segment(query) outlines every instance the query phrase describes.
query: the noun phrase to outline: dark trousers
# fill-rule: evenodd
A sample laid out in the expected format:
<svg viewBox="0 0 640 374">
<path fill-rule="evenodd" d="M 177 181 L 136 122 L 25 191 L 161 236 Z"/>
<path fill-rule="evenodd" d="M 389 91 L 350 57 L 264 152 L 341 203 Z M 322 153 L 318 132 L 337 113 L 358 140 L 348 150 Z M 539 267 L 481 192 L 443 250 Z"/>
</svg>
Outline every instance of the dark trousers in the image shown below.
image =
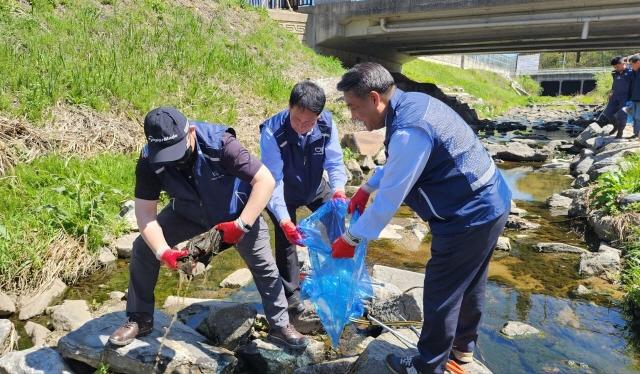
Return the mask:
<svg viewBox="0 0 640 374">
<path fill-rule="evenodd" d="M 626 101 L 624 98 L 615 97 L 611 97 L 603 113 L 607 118 L 609 122 L 613 124 L 616 131 L 616 136 L 621 137 L 626 126 L 627 114 L 621 110 L 624 105 Z"/>
<path fill-rule="evenodd" d="M 443 373 L 452 346 L 459 351 L 470 352 L 474 350 L 485 298 L 485 291 L 489 263 L 499 236 L 503 231 L 508 216 L 508 212 L 497 219 L 483 225 L 472 228 L 465 233 L 447 236 L 433 235 L 431 250 L 432 256 L 426 266 L 424 285 L 424 320 L 418 346 L 421 360 L 420 367 L 424 373 Z"/>
<path fill-rule="evenodd" d="M 283 287 L 271 251 L 268 228 L 264 219 L 260 215 L 251 229 L 235 247 L 247 265 L 253 276 L 257 288 L 260 294 L 267 319 L 271 326 L 285 327 L 289 322 L 286 300 Z M 130 274 L 127 303 L 127 313 L 143 313 L 152 315 L 154 311 L 154 289 L 159 275 L 160 263 L 140 235 L 134 242 L 129 270 Z M 157 221 L 162 229 L 168 245 L 172 247 L 199 234 L 205 232 L 208 228 L 188 220 L 176 213 L 168 205 L 158 214 Z"/>
<path fill-rule="evenodd" d="M 277 267 L 281 277 L 287 299 L 291 305 L 300 300 L 300 270 L 296 248 L 296 245 L 289 243 L 275 216 L 268 209 L 267 211 L 274 225 L 275 237 L 275 258 Z M 297 224 L 296 210 L 303 205 L 309 208 L 312 212 L 316 210 L 325 202 L 331 198 L 331 191 L 327 182 L 323 179 L 315 198 L 311 203 L 307 205 L 287 204 L 287 209 L 293 223 Z"/>
</svg>

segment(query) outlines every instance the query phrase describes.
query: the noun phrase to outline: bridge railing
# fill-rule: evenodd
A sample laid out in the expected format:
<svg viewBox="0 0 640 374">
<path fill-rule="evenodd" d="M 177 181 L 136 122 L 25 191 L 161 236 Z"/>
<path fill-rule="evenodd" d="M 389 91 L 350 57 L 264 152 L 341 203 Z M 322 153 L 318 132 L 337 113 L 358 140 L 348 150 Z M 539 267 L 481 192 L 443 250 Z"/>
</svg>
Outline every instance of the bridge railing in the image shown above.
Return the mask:
<svg viewBox="0 0 640 374">
<path fill-rule="evenodd" d="M 529 73 L 532 75 L 544 75 L 567 74 L 594 74 L 602 72 L 608 72 L 612 70 L 611 67 L 592 67 L 588 68 L 562 68 L 544 69 L 540 69 L 535 72 Z"/>
<path fill-rule="evenodd" d="M 288 8 L 296 9 L 299 7 L 308 6 L 312 6 L 316 0 L 244 0 L 249 4 L 256 7 L 260 7 L 270 9 L 290 9 Z"/>
</svg>

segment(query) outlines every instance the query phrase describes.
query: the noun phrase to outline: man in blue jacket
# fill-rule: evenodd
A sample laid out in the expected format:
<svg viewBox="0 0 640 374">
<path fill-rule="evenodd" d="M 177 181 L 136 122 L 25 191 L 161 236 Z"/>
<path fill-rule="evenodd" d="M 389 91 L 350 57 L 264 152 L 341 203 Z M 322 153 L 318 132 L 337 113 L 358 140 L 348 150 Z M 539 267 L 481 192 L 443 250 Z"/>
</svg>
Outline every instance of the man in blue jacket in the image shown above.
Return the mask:
<svg viewBox="0 0 640 374">
<path fill-rule="evenodd" d="M 177 269 L 179 260 L 189 255 L 188 250 L 176 248 L 177 244 L 210 230 L 220 230 L 223 243 L 234 245 L 250 270 L 262 299 L 265 312 L 271 328 L 268 339 L 292 348 L 304 348 L 308 341 L 290 324 L 284 290 L 270 249 L 268 227 L 260 215 L 272 193 L 275 183 L 269 171 L 236 140 L 234 130 L 225 126 L 187 120 L 176 108 L 162 107 L 149 112 L 144 119 L 144 130 L 147 141 L 137 162 L 135 193 L 135 213 L 140 234 L 134 242 L 130 267 L 130 276 L 126 311 L 129 319 L 110 336 L 109 342 L 118 346 L 128 345 L 136 338 L 152 333 L 154 317 L 154 290 L 161 264 L 173 270 Z M 158 215 L 157 208 L 162 189 L 166 192 L 171 200 Z"/>
<path fill-rule="evenodd" d="M 429 223 L 432 234 L 431 257 L 426 266 L 424 285 L 424 320 L 418 345 L 419 355 L 412 357 L 387 356 L 387 365 L 394 373 L 443 373 L 451 351 L 456 359 L 462 362 L 471 362 L 483 308 L 488 265 L 498 238 L 504 228 L 510 209 L 511 192 L 491 158 L 466 122 L 444 103 L 426 94 L 403 91 L 395 87 L 393 77 L 380 64 L 366 62 L 356 65 L 344 74 L 338 85 L 355 120 L 361 120 L 369 132 L 386 126 L 385 148 L 388 156 L 386 164 L 381 168 L 359 189 L 350 202 L 349 211 L 365 211 L 360 219 L 332 244 L 332 255 L 338 258 L 353 257 L 355 246 L 362 240 L 375 240 L 403 202 Z M 364 210 L 370 195 L 375 190 L 379 191 L 370 207 Z"/>
<path fill-rule="evenodd" d="M 296 245 L 300 245 L 301 234 L 296 227 L 296 210 L 303 205 L 314 211 L 329 199 L 346 199 L 344 188 L 347 179 L 343 161 L 342 151 L 339 141 L 337 127 L 333 122 L 331 114 L 323 109 L 326 99 L 323 89 L 309 80 L 296 83 L 290 95 L 289 108 L 266 120 L 261 126 L 261 157 L 264 164 L 272 173 L 276 182 L 275 190 L 267 206 L 275 228 L 276 262 L 283 281 L 286 296 L 293 317 L 305 312 L 304 305 L 301 301 L 299 281 L 300 275 Z M 328 181 L 323 177 L 326 170 Z"/>
<path fill-rule="evenodd" d="M 626 125 L 627 114 L 622 109 L 627 101 L 630 93 L 631 84 L 633 73 L 631 69 L 627 69 L 621 56 L 616 56 L 610 61 L 614 69 L 612 73 L 613 81 L 608 103 L 603 113 L 614 126 L 614 128 L 609 135 L 616 134 L 616 138 L 622 138 L 623 132 Z"/>
<path fill-rule="evenodd" d="M 633 138 L 640 140 L 640 54 L 636 54 L 629 58 L 629 62 L 631 66 L 633 77 L 629 97 L 630 102 L 631 100 L 631 110 L 633 121 Z"/>
</svg>

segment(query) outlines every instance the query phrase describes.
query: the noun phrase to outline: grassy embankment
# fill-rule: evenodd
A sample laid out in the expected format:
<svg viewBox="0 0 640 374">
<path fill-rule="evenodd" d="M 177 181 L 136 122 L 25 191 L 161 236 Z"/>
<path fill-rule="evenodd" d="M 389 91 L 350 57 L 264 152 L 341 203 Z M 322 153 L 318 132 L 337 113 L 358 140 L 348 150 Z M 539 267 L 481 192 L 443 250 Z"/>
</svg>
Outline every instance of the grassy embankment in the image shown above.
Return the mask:
<svg viewBox="0 0 640 374">
<path fill-rule="evenodd" d="M 94 252 L 123 230 L 122 222 L 115 218 L 122 202 L 132 197 L 135 151 L 142 143 L 140 120 L 146 111 L 158 105 L 174 105 L 189 117 L 232 125 L 238 130 L 239 137 L 251 147 L 255 146 L 258 122 L 285 105 L 291 85 L 300 78 L 338 75 L 343 69 L 335 59 L 317 56 L 269 18 L 265 12 L 246 7 L 241 1 L 226 0 L 215 2 L 147 0 L 143 1 L 34 0 L 29 3 L 9 0 L 0 2 L 0 118 L 0 226 L 0 290 L 13 291 L 38 287 L 56 275 L 70 282 L 91 268 Z M 96 148 L 83 147 L 84 139 L 91 139 L 93 118 L 109 118 Z"/>
<path fill-rule="evenodd" d="M 621 205 L 618 198 L 622 195 L 640 193 L 640 155 L 626 156 L 622 164 L 621 171 L 605 173 L 598 178 L 591 194 L 591 207 L 600 210 L 613 217 L 616 223 L 621 229 L 620 246 L 623 250 L 624 261 L 621 281 L 627 293 L 625 300 L 626 310 L 640 328 L 640 228 L 637 224 L 640 220 L 640 203 Z"/>
<path fill-rule="evenodd" d="M 503 114 L 510 108 L 532 104 L 555 104 L 559 107 L 576 106 L 571 102 L 576 103 L 593 104 L 604 103 L 608 90 L 611 86 L 610 73 L 607 80 L 607 76 L 603 75 L 598 79 L 598 87 L 603 87 L 585 96 L 571 97 L 553 97 L 539 96 L 540 86 L 529 77 L 519 77 L 518 82 L 531 96 L 520 95 L 512 88 L 509 81 L 502 75 L 484 70 L 470 69 L 466 70 L 455 67 L 422 60 L 415 60 L 403 66 L 403 73 L 410 78 L 419 82 L 433 83 L 440 87 L 461 87 L 467 93 L 477 98 L 482 99 L 482 103 L 473 105 L 481 118 L 491 118 Z"/>
</svg>

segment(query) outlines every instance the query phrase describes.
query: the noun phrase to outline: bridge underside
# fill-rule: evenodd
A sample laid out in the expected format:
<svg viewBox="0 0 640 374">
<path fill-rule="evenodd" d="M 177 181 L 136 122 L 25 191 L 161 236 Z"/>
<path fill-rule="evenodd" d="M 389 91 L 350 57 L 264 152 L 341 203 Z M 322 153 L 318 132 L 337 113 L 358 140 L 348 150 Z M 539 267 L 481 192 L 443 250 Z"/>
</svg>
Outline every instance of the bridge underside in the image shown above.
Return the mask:
<svg viewBox="0 0 640 374">
<path fill-rule="evenodd" d="M 456 1 L 435 0 L 413 1 L 370 0 L 357 2 L 345 2 L 317 5 L 307 10 L 312 15 L 307 34 L 307 40 L 311 46 L 319 50 L 337 55 L 349 63 L 370 59 L 385 62 L 389 65 L 401 64 L 415 56 L 438 54 L 467 53 L 566 51 L 581 51 L 640 47 L 640 3 L 636 0 L 591 0 L 575 1 L 553 0 L 478 0 Z"/>
</svg>

